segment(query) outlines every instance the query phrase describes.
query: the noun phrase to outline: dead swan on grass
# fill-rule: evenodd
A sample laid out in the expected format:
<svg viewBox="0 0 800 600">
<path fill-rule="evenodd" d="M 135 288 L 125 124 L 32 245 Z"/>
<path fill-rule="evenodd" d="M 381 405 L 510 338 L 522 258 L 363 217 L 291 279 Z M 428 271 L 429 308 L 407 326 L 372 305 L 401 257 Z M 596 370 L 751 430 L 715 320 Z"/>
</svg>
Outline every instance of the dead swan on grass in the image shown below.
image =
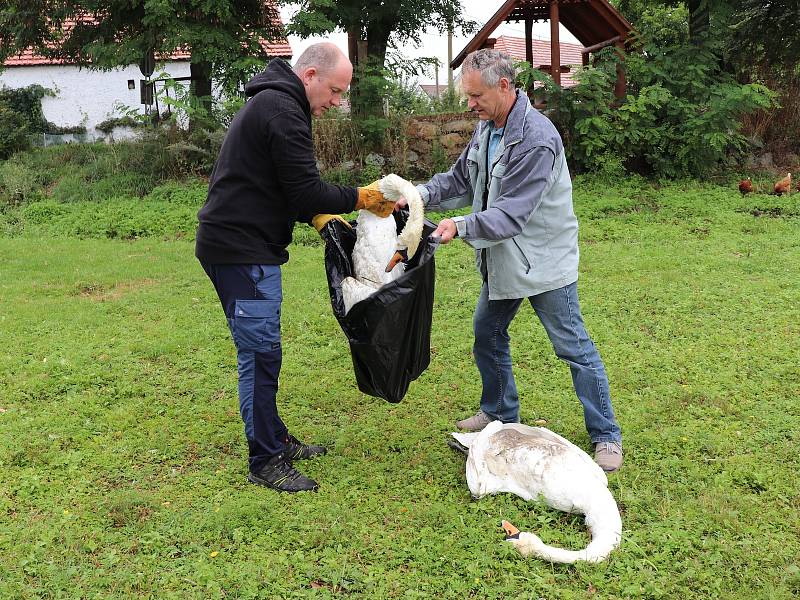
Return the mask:
<svg viewBox="0 0 800 600">
<path fill-rule="evenodd" d="M 403 262 L 412 258 L 417 250 L 422 236 L 424 217 L 424 207 L 420 194 L 413 184 L 394 174 L 390 174 L 380 180 L 380 191 L 389 199 L 397 202 L 402 196 L 408 201 L 409 217 L 401 233 L 397 235 L 395 218 L 391 215 L 385 218 L 379 217 L 364 209 L 359 211 L 356 230 L 357 238 L 352 254 L 355 277 L 345 278 L 342 282 L 342 290 L 345 312 L 349 312 L 353 305 L 367 298 L 384 285 L 402 276 L 405 269 Z"/>
<path fill-rule="evenodd" d="M 452 433 L 453 437 L 462 445 L 469 449 L 466 466 L 466 475 L 470 492 L 476 499 L 501 492 L 509 492 L 529 501 L 541 497 L 548 506 L 566 512 L 583 514 L 592 537 L 591 543 L 584 550 L 572 551 L 547 545 L 533 533 L 520 531 L 505 520 L 502 524 L 507 535 L 506 540 L 514 545 L 523 556 L 534 555 L 552 562 L 569 563 L 578 561 L 601 562 L 620 544 L 622 524 L 617 504 L 607 486 L 607 475 L 585 452 L 562 437 L 545 428 L 493 421 L 478 433 Z"/>
</svg>

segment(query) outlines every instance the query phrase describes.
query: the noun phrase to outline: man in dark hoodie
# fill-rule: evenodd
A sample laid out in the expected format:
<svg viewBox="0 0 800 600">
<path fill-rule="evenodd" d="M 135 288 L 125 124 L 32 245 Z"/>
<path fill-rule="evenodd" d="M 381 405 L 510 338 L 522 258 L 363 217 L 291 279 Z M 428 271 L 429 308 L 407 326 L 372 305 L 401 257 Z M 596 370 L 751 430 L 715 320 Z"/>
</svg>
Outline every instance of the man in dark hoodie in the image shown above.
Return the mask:
<svg viewBox="0 0 800 600">
<path fill-rule="evenodd" d="M 210 179 L 207 201 L 199 212 L 195 253 L 219 295 L 237 351 L 240 411 L 249 447 L 249 481 L 287 492 L 315 490 L 319 485 L 293 468 L 293 461 L 325 454 L 325 447 L 304 444 L 291 435 L 278 414 L 276 399 L 281 361 L 280 315 L 282 296 L 280 265 L 286 263 L 295 221 L 312 221 L 318 228 L 335 214 L 365 209 L 384 217 L 390 215 L 395 205 L 378 191 L 376 182 L 361 189 L 323 183 L 316 166 L 311 130 L 311 119 L 338 105 L 352 78 L 352 64 L 334 44 L 323 43 L 310 46 L 299 58 L 293 68 L 278 58 L 269 63 L 267 69 L 249 82 L 244 91 L 250 99 L 232 121 Z"/>
</svg>

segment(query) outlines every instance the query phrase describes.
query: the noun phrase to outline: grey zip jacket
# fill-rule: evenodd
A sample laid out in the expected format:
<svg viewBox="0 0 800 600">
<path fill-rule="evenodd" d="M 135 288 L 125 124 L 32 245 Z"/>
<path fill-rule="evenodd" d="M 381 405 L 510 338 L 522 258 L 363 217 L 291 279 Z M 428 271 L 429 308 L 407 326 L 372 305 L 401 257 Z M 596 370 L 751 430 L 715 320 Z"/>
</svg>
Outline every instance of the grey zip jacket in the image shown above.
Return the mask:
<svg viewBox="0 0 800 600">
<path fill-rule="evenodd" d="M 428 209 L 435 211 L 450 210 L 472 205 L 472 214 L 455 218 L 459 237 L 476 250 L 476 265 L 481 272 L 481 250 L 485 249 L 490 300 L 523 298 L 560 288 L 575 282 L 578 277 L 578 225 L 572 203 L 572 185 L 561 138 L 551 121 L 532 107 L 526 95 L 519 90 L 491 165 L 486 165 L 491 125 L 486 121 L 479 122 L 469 144 L 448 172 L 435 175 L 427 184 L 417 186 Z M 487 171 L 490 171 L 487 196 Z M 482 205 L 486 194 L 486 209 Z"/>
</svg>

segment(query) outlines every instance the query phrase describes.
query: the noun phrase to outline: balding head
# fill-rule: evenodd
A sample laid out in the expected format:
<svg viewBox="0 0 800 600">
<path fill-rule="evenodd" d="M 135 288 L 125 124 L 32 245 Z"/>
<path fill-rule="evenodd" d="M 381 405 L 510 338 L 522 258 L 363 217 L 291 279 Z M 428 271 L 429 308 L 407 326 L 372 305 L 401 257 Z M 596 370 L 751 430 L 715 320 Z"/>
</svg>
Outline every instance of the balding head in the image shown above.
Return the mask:
<svg viewBox="0 0 800 600">
<path fill-rule="evenodd" d="M 321 42 L 309 46 L 299 57 L 296 61 L 293 67 L 294 72 L 299 75 L 308 68 L 315 68 L 320 74 L 324 74 L 328 73 L 332 70 L 342 61 L 349 61 L 339 48 L 334 44 L 330 42 Z"/>
<path fill-rule="evenodd" d="M 328 42 L 321 42 L 308 47 L 300 56 L 293 67 L 293 70 L 303 83 L 313 116 L 319 116 L 333 106 L 339 106 L 342 93 L 346 91 L 349 86 L 352 76 L 352 66 L 349 60 L 335 44 Z"/>
</svg>

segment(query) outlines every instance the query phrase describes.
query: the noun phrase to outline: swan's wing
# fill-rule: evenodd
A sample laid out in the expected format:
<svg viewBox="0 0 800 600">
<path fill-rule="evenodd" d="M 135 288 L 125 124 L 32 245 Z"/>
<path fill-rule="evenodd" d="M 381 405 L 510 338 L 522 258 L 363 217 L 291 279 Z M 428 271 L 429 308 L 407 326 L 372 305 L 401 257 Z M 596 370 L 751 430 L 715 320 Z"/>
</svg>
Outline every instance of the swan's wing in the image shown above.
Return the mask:
<svg viewBox="0 0 800 600">
<path fill-rule="evenodd" d="M 540 427 L 534 427 L 519 423 L 507 423 L 502 427 L 505 429 L 512 429 L 524 435 L 533 437 L 539 439 L 543 439 L 559 445 L 573 446 L 573 444 L 561 436 L 548 429 Z"/>
<path fill-rule="evenodd" d="M 367 298 L 377 291 L 376 288 L 368 286 L 351 277 L 348 277 L 342 280 L 341 286 L 344 305 L 345 309 L 345 313 L 348 313 L 353 306 L 359 302 Z"/>
<path fill-rule="evenodd" d="M 498 430 L 514 430 L 525 436 L 548 441 L 552 443 L 574 447 L 569 441 L 549 430 L 544 428 L 530 426 L 518 423 L 506 423 Z M 450 434 L 463 445 L 467 447 L 471 446 L 475 439 L 479 436 L 481 432 L 467 433 L 454 432 Z"/>
<path fill-rule="evenodd" d="M 466 448 L 470 448 L 474 441 L 478 436 L 479 432 L 470 433 L 466 433 L 452 432 L 451 435 L 456 441 Z"/>
<path fill-rule="evenodd" d="M 507 423 L 503 425 L 503 429 L 510 429 L 539 440 L 546 440 L 552 443 L 569 448 L 575 454 L 580 457 L 583 462 L 601 479 L 607 482 L 607 478 L 601 467 L 584 451 L 563 437 L 552 431 L 546 428 L 538 427 L 533 427 L 518 423 Z"/>
</svg>

